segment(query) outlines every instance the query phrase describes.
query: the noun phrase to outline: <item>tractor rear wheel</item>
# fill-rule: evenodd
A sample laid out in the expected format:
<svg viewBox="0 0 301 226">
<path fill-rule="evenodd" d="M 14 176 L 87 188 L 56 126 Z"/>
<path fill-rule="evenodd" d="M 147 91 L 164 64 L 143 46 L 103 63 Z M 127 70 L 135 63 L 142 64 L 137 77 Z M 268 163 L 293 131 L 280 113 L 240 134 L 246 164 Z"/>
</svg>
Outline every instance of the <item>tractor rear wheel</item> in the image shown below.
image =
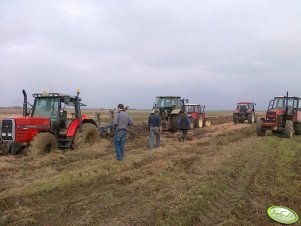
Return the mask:
<svg viewBox="0 0 301 226">
<path fill-rule="evenodd" d="M 200 117 L 199 116 L 198 123 L 198 127 L 200 128 L 204 126 L 203 123 L 203 119 Z"/>
<path fill-rule="evenodd" d="M 77 133 L 75 133 L 71 147 L 72 149 L 76 149 L 85 146 L 85 145 L 95 143 L 97 138 L 97 130 L 95 125 L 91 123 L 84 123 L 82 126 L 82 131 L 80 132 L 78 128 L 76 132 Z"/>
<path fill-rule="evenodd" d="M 33 137 L 33 139 L 30 143 L 29 147 L 28 148 L 28 154 L 34 156 L 36 156 L 42 154 L 49 153 L 57 149 L 58 149 L 58 145 L 56 137 L 51 133 L 47 132 L 43 133 L 39 133 Z"/>
<path fill-rule="evenodd" d="M 207 127 L 211 126 L 211 121 L 209 119 L 205 119 L 204 123 L 205 127 Z"/>
<path fill-rule="evenodd" d="M 178 124 L 179 119 L 179 115 L 174 114 L 176 115 L 171 115 L 170 122 L 170 126 L 169 130 L 173 133 L 178 131 L 179 127 L 179 122 Z"/>
<path fill-rule="evenodd" d="M 254 113 L 248 114 L 248 118 L 247 116 L 248 120 L 248 123 L 251 124 L 255 122 L 255 117 Z"/>
<path fill-rule="evenodd" d="M 236 125 L 239 121 L 239 119 L 238 114 L 233 114 L 233 121 Z"/>
<path fill-rule="evenodd" d="M 285 132 L 284 130 L 285 137 L 290 138 L 292 138 L 294 131 L 293 125 L 293 121 L 291 120 L 287 120 L 285 126 Z"/>
<path fill-rule="evenodd" d="M 191 130 L 195 128 L 194 121 L 194 119 L 192 117 L 188 120 L 190 120 L 189 126 L 189 130 L 190 128 Z"/>
<path fill-rule="evenodd" d="M 261 119 L 259 119 L 256 124 L 256 130 L 257 136 L 265 136 L 265 132 L 266 132 L 263 128 L 262 126 L 263 122 Z"/>
<path fill-rule="evenodd" d="M 295 122 L 294 126 L 296 126 L 294 128 L 296 136 L 297 135 L 301 135 L 301 122 Z"/>
</svg>

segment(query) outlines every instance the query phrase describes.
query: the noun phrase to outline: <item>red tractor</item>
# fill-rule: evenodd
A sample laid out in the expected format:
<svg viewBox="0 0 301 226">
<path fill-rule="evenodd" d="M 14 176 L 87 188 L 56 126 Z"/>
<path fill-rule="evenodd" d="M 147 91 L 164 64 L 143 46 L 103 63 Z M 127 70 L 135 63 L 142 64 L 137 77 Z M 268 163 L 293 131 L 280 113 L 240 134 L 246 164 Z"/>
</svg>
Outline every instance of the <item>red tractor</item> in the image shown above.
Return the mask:
<svg viewBox="0 0 301 226">
<path fill-rule="evenodd" d="M 266 117 L 259 120 L 256 125 L 256 131 L 258 136 L 264 136 L 267 130 L 271 130 L 275 134 L 284 134 L 285 137 L 290 138 L 292 137 L 294 132 L 297 135 L 301 135 L 301 108 L 300 104 L 301 97 L 288 96 L 288 92 L 286 96 L 280 96 L 274 97 L 274 99 L 270 101 L 268 109 L 266 113 Z"/>
<path fill-rule="evenodd" d="M 204 110 L 205 106 L 202 106 L 198 104 L 190 104 L 186 103 L 184 106 L 185 111 L 190 120 L 190 129 L 198 128 L 201 127 L 210 126 L 211 124 L 210 120 L 206 118 L 205 112 Z"/>
<path fill-rule="evenodd" d="M 255 106 L 256 104 L 252 102 L 238 102 L 237 105 L 236 109 L 233 112 L 233 121 L 235 124 L 240 123 L 244 123 L 246 119 L 247 120 L 249 124 L 255 123 L 256 121 L 255 110 Z"/>
<path fill-rule="evenodd" d="M 3 119 L 1 125 L 1 140 L 12 154 L 15 154 L 22 150 L 26 150 L 32 155 L 47 153 L 58 148 L 68 148 L 75 149 L 85 143 L 95 143 L 97 136 L 97 130 L 95 121 L 81 114 L 81 106 L 85 106 L 81 101 L 78 90 L 76 97 L 57 93 L 41 93 L 33 94 L 34 99 L 34 103 L 31 110 L 28 113 L 27 106 L 27 96 L 25 91 L 23 90 L 24 99 L 23 108 L 23 117 L 9 118 Z M 73 112 L 69 112 L 71 116 L 69 119 L 67 116 L 67 109 Z"/>
</svg>

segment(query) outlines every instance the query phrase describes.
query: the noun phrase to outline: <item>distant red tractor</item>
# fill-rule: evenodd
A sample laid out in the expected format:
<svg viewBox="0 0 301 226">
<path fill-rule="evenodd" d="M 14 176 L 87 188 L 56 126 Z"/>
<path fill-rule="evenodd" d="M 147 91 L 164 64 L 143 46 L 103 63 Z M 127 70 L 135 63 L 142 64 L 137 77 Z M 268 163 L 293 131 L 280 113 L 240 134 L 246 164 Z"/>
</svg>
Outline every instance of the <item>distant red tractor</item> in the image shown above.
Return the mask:
<svg viewBox="0 0 301 226">
<path fill-rule="evenodd" d="M 67 95 L 56 93 L 41 93 L 33 94 L 34 100 L 33 108 L 28 113 L 27 106 L 27 96 L 25 91 L 23 90 L 24 99 L 23 108 L 23 117 L 9 118 L 3 119 L 1 123 L 1 140 L 13 155 L 22 150 L 26 150 L 32 155 L 47 153 L 58 148 L 68 148 L 75 149 L 85 143 L 91 143 L 95 142 L 97 135 L 96 123 L 93 119 L 89 119 L 86 115 L 81 115 L 81 106 L 86 106 L 80 102 L 79 91 L 78 91 L 76 96 Z M 69 111 L 69 107 L 72 107 L 71 117 L 67 118 L 67 107 Z"/>
<path fill-rule="evenodd" d="M 301 97 L 288 96 L 288 92 L 286 96 L 280 96 L 274 97 L 274 99 L 270 101 L 266 114 L 266 118 L 262 117 L 258 121 L 256 125 L 256 131 L 258 136 L 264 136 L 267 130 L 271 130 L 275 134 L 284 134 L 284 137 L 291 138 L 295 132 L 296 135 L 301 135 Z"/>
<path fill-rule="evenodd" d="M 210 126 L 211 124 L 210 120 L 207 118 L 206 117 L 204 109 L 205 107 L 198 104 L 191 104 L 185 103 L 184 108 L 186 113 L 190 120 L 190 129 L 198 128 L 201 127 Z"/>
<path fill-rule="evenodd" d="M 236 109 L 233 112 L 233 121 L 235 124 L 239 123 L 243 123 L 247 120 L 249 124 L 255 123 L 256 122 L 255 109 L 255 105 L 257 105 L 253 102 L 238 102 L 237 105 Z"/>
</svg>

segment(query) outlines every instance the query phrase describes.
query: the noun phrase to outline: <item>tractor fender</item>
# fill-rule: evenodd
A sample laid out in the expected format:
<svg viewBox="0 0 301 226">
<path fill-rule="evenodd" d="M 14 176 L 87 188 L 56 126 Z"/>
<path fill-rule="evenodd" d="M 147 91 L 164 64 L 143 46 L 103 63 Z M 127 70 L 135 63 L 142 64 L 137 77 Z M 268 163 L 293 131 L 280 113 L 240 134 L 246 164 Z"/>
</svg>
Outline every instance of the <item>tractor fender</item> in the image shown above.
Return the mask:
<svg viewBox="0 0 301 226">
<path fill-rule="evenodd" d="M 182 109 L 173 109 L 170 114 L 172 115 L 179 114 L 181 110 Z"/>
<path fill-rule="evenodd" d="M 65 136 L 70 137 L 74 136 L 77 129 L 79 125 L 79 123 L 80 123 L 78 118 L 75 118 L 70 124 L 70 126 L 68 128 L 67 135 Z M 85 123 L 91 123 L 95 125 L 96 127 L 96 124 L 94 120 L 92 119 L 84 118 L 84 116 L 82 121 L 83 125 Z"/>
<path fill-rule="evenodd" d="M 247 113 L 251 114 L 249 113 L 253 113 L 253 110 L 252 109 L 248 109 L 247 112 Z"/>
<path fill-rule="evenodd" d="M 76 129 L 78 128 L 79 124 L 79 119 L 77 118 L 75 118 L 70 124 L 68 128 L 67 135 L 65 136 L 70 137 L 71 137 L 75 135 Z"/>
<path fill-rule="evenodd" d="M 236 108 L 233 112 L 233 114 L 239 114 L 241 112 L 237 109 Z"/>
</svg>

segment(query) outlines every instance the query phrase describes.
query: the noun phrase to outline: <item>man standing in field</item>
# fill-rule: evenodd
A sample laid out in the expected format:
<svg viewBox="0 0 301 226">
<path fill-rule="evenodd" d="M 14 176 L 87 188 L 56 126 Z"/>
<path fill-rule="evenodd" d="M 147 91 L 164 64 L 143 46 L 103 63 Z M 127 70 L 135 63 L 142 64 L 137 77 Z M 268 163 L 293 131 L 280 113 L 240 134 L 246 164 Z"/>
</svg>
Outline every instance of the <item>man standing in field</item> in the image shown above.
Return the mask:
<svg viewBox="0 0 301 226">
<path fill-rule="evenodd" d="M 156 138 L 156 148 L 160 147 L 160 133 L 162 132 L 161 123 L 161 119 L 159 115 L 160 112 L 159 109 L 154 109 L 156 110 L 153 110 L 149 117 L 148 124 L 150 133 L 149 142 L 149 148 L 152 149 L 153 149 L 154 145 L 154 138 Z"/>
<path fill-rule="evenodd" d="M 114 140 L 114 144 L 116 155 L 116 157 L 118 161 L 122 161 L 124 153 L 126 137 L 127 130 L 128 126 L 133 124 L 133 120 L 132 119 L 125 111 L 124 106 L 123 104 L 119 104 L 117 108 L 117 112 L 114 114 L 113 121 L 113 126 L 115 129 Z"/>
<path fill-rule="evenodd" d="M 187 141 L 186 140 L 187 136 L 189 127 L 189 119 L 186 113 L 185 113 L 181 111 L 179 117 L 179 128 L 182 132 L 182 135 L 177 139 L 181 142 Z"/>
</svg>

